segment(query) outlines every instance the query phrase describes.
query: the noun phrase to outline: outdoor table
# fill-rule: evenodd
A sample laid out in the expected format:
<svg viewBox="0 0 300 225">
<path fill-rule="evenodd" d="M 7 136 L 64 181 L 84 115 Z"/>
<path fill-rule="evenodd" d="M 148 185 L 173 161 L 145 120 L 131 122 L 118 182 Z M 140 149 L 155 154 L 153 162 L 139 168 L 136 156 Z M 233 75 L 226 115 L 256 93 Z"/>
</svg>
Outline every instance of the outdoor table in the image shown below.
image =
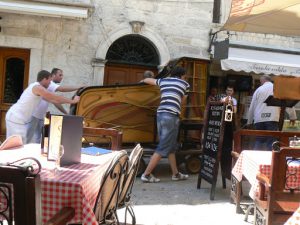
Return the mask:
<svg viewBox="0 0 300 225">
<path fill-rule="evenodd" d="M 270 179 L 271 167 L 272 151 L 263 151 L 247 150 L 243 150 L 240 155 L 235 165 L 232 170 L 232 175 L 236 178 L 238 182 L 241 182 L 243 176 L 248 180 L 251 185 L 249 195 L 253 200 L 259 189 L 257 178 L 256 180 L 256 175 L 260 173 L 265 175 Z M 291 187 L 300 186 L 300 165 L 296 163 L 289 165 L 289 170 L 295 171 L 297 179 L 291 179 L 293 178 L 287 180 L 287 184 Z"/>
<path fill-rule="evenodd" d="M 33 157 L 40 161 L 42 168 L 40 173 L 41 185 L 41 194 L 42 220 L 43 224 L 62 208 L 67 206 L 75 208 L 75 216 L 70 223 L 81 223 L 87 225 L 96 225 L 98 223 L 94 214 L 93 209 L 103 176 L 110 163 L 114 157 L 121 153 L 121 151 L 114 151 L 114 152 L 98 156 L 94 156 L 82 154 L 81 159 L 81 163 L 75 164 L 65 167 L 61 167 L 58 172 L 54 172 L 55 165 L 55 161 L 48 161 L 46 156 L 42 155 L 39 144 L 28 144 L 22 148 L 15 150 L 6 150 L 0 151 L 0 163 L 11 162 L 27 157 Z"/>
<path fill-rule="evenodd" d="M 299 207 L 287 221 L 284 225 L 299 225 L 300 223 L 300 204 L 299 202 Z"/>
</svg>

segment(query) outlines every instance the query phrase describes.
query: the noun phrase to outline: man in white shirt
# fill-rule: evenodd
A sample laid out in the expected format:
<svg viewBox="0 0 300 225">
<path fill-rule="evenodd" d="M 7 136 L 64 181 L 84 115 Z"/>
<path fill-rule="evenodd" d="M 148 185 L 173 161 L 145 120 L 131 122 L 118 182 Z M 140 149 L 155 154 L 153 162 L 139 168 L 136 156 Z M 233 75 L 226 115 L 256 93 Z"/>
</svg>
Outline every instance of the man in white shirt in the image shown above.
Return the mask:
<svg viewBox="0 0 300 225">
<path fill-rule="evenodd" d="M 38 73 L 37 78 L 37 82 L 32 83 L 25 89 L 17 102 L 13 105 L 10 108 L 6 114 L 6 137 L 14 135 L 20 135 L 22 138 L 24 144 L 28 143 L 27 138 L 27 134 L 33 111 L 38 105 L 42 98 L 52 103 L 57 104 L 61 104 L 66 103 L 71 104 L 75 104 L 79 101 L 80 97 L 75 95 L 74 99 L 69 99 L 62 96 L 55 95 L 47 90 L 49 86 L 52 79 L 51 73 L 45 70 L 43 70 Z"/>
<path fill-rule="evenodd" d="M 265 100 L 271 95 L 273 95 L 273 84 L 270 76 L 264 74 L 260 79 L 261 86 L 254 92 L 249 110 L 248 119 L 247 124 L 252 124 L 254 121 L 254 126 L 256 130 L 278 130 L 279 128 L 280 107 L 270 106 L 266 105 Z M 262 150 L 266 149 L 268 150 L 272 150 L 272 143 L 276 140 L 272 137 L 257 137 L 255 142 L 254 149 Z M 292 118 L 290 113 L 290 120 L 296 120 L 295 113 Z"/>
<path fill-rule="evenodd" d="M 27 135 L 27 139 L 28 143 L 40 143 L 41 141 L 41 133 L 44 123 L 44 118 L 48 109 L 49 103 L 49 102 L 43 99 L 42 99 L 33 112 Z M 61 69 L 57 68 L 53 68 L 51 73 L 52 77 L 52 81 L 47 89 L 50 92 L 71 92 L 77 90 L 83 86 L 61 86 L 60 87 L 59 82 L 60 84 L 63 78 L 63 72 Z M 57 109 L 59 109 L 62 113 L 67 114 L 67 112 L 61 104 L 54 104 Z"/>
</svg>

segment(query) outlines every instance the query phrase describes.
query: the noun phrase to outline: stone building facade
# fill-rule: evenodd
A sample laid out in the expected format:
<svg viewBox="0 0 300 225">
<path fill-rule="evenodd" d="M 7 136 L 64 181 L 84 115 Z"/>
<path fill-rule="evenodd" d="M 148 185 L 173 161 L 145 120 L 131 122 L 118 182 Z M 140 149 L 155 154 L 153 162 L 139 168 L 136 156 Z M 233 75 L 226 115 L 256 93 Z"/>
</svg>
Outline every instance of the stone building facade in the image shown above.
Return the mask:
<svg viewBox="0 0 300 225">
<path fill-rule="evenodd" d="M 36 74 L 42 69 L 51 70 L 54 66 L 63 69 L 65 77 L 63 83 L 64 85 L 81 84 L 87 86 L 105 84 L 105 74 L 110 62 L 108 56 L 112 46 L 127 37 L 136 37 L 142 44 L 133 57 L 138 57 L 138 53 L 143 51 L 144 46 L 152 46 L 154 60 L 151 65 L 152 69 L 157 71 L 171 59 L 182 57 L 188 57 L 211 61 L 210 70 L 208 74 L 212 77 L 221 78 L 218 82 L 222 86 L 222 79 L 229 74 L 244 75 L 250 75 L 257 78 L 260 74 L 230 71 L 223 71 L 220 66 L 220 62 L 213 60 L 213 55 L 210 49 L 212 42 L 212 34 L 220 29 L 228 17 L 230 6 L 230 1 L 224 0 L 218 0 L 221 4 L 221 23 L 212 23 L 215 0 L 84 0 L 32 0 L 20 1 L 12 0 L 6 2 L 21 2 L 32 4 L 37 11 L 33 12 L 28 9 L 24 10 L 20 8 L 12 10 L 0 7 L 0 55 L 7 50 L 28 50 L 28 72 L 23 82 L 24 86 L 36 80 Z M 276 35 L 243 33 L 220 31 L 214 40 L 223 40 L 229 37 L 230 40 L 257 45 L 267 45 L 273 47 L 285 49 L 300 49 L 300 39 L 296 37 L 285 37 Z M 68 11 L 68 7 L 86 10 L 88 14 L 87 18 L 80 18 L 69 16 L 47 14 L 47 7 L 57 7 Z M 5 105 L 1 118 L 1 130 L 4 131 L 3 116 L 8 108 L 5 102 L 0 102 Z M 46 13 L 38 11 L 40 4 L 46 8 Z M 3 88 L 5 82 L 2 75 L 1 85 Z M 127 60 L 132 56 L 129 50 Z M 145 70 L 145 66 L 138 69 Z M 124 40 L 123 47 L 127 44 Z M 118 51 L 123 51 L 121 46 Z M 3 91 L 0 97 L 3 99 Z M 148 54 L 142 53 L 143 57 Z M 3 62 L 0 66 L 4 66 Z"/>
<path fill-rule="evenodd" d="M 176 1 L 170 0 L 165 1 L 135 0 L 131 1 L 115 0 L 109 2 L 102 0 L 92 1 L 55 1 L 48 0 L 44 1 L 55 4 L 62 3 L 89 8 L 89 17 L 85 19 L 70 19 L 15 13 L 0 12 L 1 20 L 0 47 L 6 47 L 30 49 L 29 83 L 34 81 L 39 70 L 44 69 L 51 70 L 54 66 L 64 69 L 65 79 L 64 83 L 70 84 L 75 82 L 87 85 L 102 85 L 104 69 L 107 51 L 114 41 L 126 35 L 137 34 L 151 43 L 156 49 L 159 59 L 159 65 L 163 65 L 173 58 L 184 56 L 209 59 L 209 55 L 207 51 L 209 43 L 209 33 L 211 28 L 213 0 Z"/>
</svg>

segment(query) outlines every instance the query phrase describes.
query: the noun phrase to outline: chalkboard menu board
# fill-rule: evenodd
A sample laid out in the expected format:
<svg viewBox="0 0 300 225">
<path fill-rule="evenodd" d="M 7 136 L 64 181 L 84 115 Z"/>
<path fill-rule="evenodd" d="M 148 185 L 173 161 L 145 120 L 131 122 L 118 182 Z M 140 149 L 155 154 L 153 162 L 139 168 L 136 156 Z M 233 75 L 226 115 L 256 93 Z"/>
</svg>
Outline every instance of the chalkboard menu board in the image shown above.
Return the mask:
<svg viewBox="0 0 300 225">
<path fill-rule="evenodd" d="M 200 188 L 202 178 L 206 180 L 208 183 L 212 184 L 211 196 L 210 197 L 213 201 L 214 197 L 214 194 L 217 178 L 219 166 L 219 162 L 221 157 L 222 147 L 224 132 L 224 120 L 225 104 L 218 102 L 211 102 L 207 104 L 206 109 L 204 120 L 204 127 L 203 146 L 203 150 L 201 168 L 199 172 L 198 183 L 197 187 Z"/>
</svg>

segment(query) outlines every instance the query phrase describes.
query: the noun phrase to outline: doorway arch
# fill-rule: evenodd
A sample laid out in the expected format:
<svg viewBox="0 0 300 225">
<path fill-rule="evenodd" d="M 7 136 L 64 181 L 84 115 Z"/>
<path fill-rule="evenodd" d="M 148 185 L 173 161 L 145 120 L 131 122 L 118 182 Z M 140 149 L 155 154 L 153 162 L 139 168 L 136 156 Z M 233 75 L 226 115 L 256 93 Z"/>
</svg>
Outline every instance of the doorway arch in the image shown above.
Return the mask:
<svg viewBox="0 0 300 225">
<path fill-rule="evenodd" d="M 105 58 L 107 61 L 105 69 L 104 81 L 104 85 L 109 85 L 138 83 L 143 77 L 144 71 L 149 70 L 156 74 L 157 72 L 157 67 L 159 64 L 159 56 L 156 49 L 150 41 L 139 35 L 133 34 L 129 34 L 131 35 L 126 35 L 118 39 L 112 44 L 108 50 Z"/>
<path fill-rule="evenodd" d="M 164 41 L 157 33 L 144 26 L 140 33 L 137 34 L 133 33 L 132 28 L 128 25 L 129 26 L 124 26 L 111 32 L 107 34 L 105 39 L 103 39 L 98 48 L 96 52 L 96 57 L 93 63 L 93 80 L 94 84 L 98 84 L 103 85 L 106 60 L 106 56 L 108 51 L 110 47 L 115 41 L 124 36 L 129 35 L 137 35 L 149 41 L 153 45 L 156 50 L 159 59 L 159 63 L 157 67 L 160 68 L 166 64 L 170 59 L 170 54 L 167 46 Z"/>
</svg>

